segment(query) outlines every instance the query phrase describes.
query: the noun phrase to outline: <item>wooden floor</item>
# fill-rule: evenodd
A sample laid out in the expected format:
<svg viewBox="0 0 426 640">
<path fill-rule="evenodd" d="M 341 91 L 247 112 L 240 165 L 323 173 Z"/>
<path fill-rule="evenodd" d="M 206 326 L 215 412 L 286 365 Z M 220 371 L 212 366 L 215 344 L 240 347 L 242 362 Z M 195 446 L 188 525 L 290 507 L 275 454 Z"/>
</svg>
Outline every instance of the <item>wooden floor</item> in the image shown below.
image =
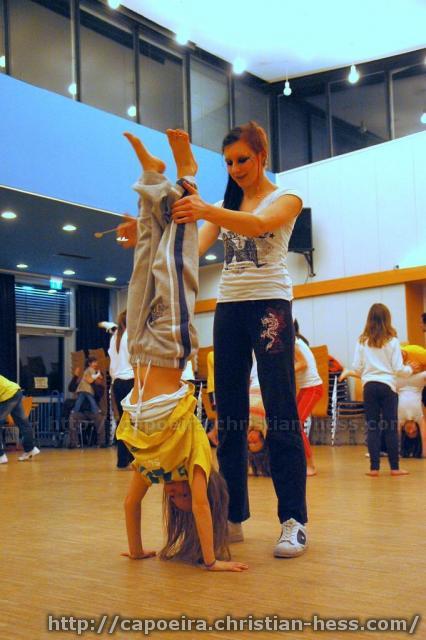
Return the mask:
<svg viewBox="0 0 426 640">
<path fill-rule="evenodd" d="M 47 632 L 47 614 L 93 618 L 105 614 L 136 618 L 188 616 L 212 620 L 230 614 L 235 617 L 275 615 L 308 619 L 315 613 L 325 618 L 411 617 L 416 613 L 425 613 L 426 591 L 425 496 L 426 460 L 402 461 L 411 474 L 404 478 L 390 478 L 386 460 L 382 461 L 382 477 L 376 480 L 362 475 L 367 468 L 364 447 L 315 447 L 319 475 L 308 480 L 310 550 L 299 559 L 279 560 L 272 558 L 272 548 L 279 532 L 274 495 L 270 479 L 250 477 L 252 518 L 244 525 L 245 542 L 233 546 L 234 558 L 250 563 L 250 570 L 243 574 L 211 573 L 185 565 L 154 559 L 134 562 L 119 556 L 126 548 L 122 504 L 131 473 L 115 470 L 115 450 L 44 450 L 34 462 L 18 463 L 16 453 L 9 454 L 9 464 L 0 466 L 1 502 L 0 542 L 2 550 L 0 640 L 42 640 L 56 637 L 75 638 L 77 633 Z M 399 638 L 404 634 L 363 632 L 351 633 L 334 632 L 319 634 L 305 629 L 304 633 L 238 632 L 155 632 L 149 637 L 193 639 L 207 636 L 216 639 L 274 638 L 306 639 L 319 636 L 333 638 Z M 145 547 L 161 548 L 160 488 L 155 486 L 148 494 L 142 515 Z M 147 637 L 137 631 L 113 635 L 118 639 Z M 418 628 L 415 638 L 426 639 L 426 620 Z M 79 637 L 94 638 L 93 632 Z"/>
</svg>

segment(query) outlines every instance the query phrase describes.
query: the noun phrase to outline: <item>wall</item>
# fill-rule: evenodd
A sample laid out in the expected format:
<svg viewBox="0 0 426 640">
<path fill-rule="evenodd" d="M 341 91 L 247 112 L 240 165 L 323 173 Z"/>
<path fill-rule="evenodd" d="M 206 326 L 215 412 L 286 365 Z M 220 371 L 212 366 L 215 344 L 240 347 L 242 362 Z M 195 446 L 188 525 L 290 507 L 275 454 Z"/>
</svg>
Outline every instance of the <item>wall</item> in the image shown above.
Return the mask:
<svg viewBox="0 0 426 640">
<path fill-rule="evenodd" d="M 297 189 L 302 193 L 305 205 L 312 207 L 315 278 L 307 278 L 307 266 L 303 256 L 289 253 L 288 266 L 295 284 L 325 280 L 393 269 L 398 264 L 400 268 L 423 265 L 426 261 L 426 227 L 424 223 L 426 208 L 426 173 L 425 132 L 288 171 L 277 175 L 277 184 Z M 401 340 L 407 340 L 406 305 L 404 284 L 347 293 L 294 300 L 294 314 L 299 320 L 302 331 L 313 345 L 327 344 L 334 356 L 346 364 L 352 361 L 355 342 L 362 330 L 368 309 L 373 302 L 382 302 L 390 308 L 395 326 Z M 200 299 L 215 298 L 220 272 L 218 265 L 200 269 Z M 212 313 L 197 314 L 196 320 L 202 347 L 212 343 Z"/>
<path fill-rule="evenodd" d="M 135 214 L 137 197 L 130 187 L 139 175 L 139 165 L 128 143 L 122 135 L 124 131 L 129 131 L 140 137 L 151 151 L 166 161 L 168 178 L 175 179 L 174 164 L 165 134 L 161 133 L 106 112 L 4 75 L 0 75 L 0 184 L 108 211 Z M 226 178 L 226 171 L 221 155 L 194 145 L 194 153 L 200 168 L 197 178 L 200 191 L 207 201 L 217 201 L 221 196 Z"/>
<path fill-rule="evenodd" d="M 424 222 L 426 207 L 426 131 L 403 138 L 295 169 L 277 175 L 277 183 L 288 188 L 298 188 L 303 195 L 305 206 L 312 206 L 315 281 L 393 269 L 396 264 L 401 268 L 425 264 L 426 248 L 426 226 Z M 288 265 L 295 284 L 302 284 L 306 279 L 306 269 L 301 257 L 290 253 Z"/>
</svg>

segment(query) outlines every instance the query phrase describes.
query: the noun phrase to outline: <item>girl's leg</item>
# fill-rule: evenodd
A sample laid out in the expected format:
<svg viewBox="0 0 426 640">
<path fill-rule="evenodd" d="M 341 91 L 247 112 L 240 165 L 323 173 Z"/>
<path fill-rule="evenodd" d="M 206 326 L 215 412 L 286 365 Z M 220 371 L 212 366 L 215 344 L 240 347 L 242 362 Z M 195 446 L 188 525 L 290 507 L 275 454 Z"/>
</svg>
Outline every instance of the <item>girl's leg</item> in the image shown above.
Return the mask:
<svg viewBox="0 0 426 640">
<path fill-rule="evenodd" d="M 162 162 L 150 155 L 140 141 L 130 136 L 130 140 L 146 173 L 135 188 L 141 194 L 141 214 L 133 274 L 129 288 L 128 313 L 129 350 L 135 374 L 135 385 L 131 400 L 135 404 L 138 398 L 138 390 L 146 376 L 146 365 L 151 361 L 152 365 L 143 394 L 145 401 L 162 393 L 172 393 L 179 388 L 181 372 L 187 360 L 197 348 L 197 339 L 193 321 L 195 298 L 198 288 L 198 241 L 196 224 L 176 225 L 170 218 L 171 205 L 183 194 L 183 188 L 174 186 L 158 172 L 152 172 L 156 162 Z M 190 181 L 197 169 L 191 150 L 188 136 L 185 132 L 168 130 L 169 142 L 176 161 L 178 177 L 186 176 Z"/>
<path fill-rule="evenodd" d="M 88 400 L 90 407 L 91 412 L 97 414 L 95 413 L 100 413 L 100 409 L 95 399 L 90 393 L 86 394 L 86 399 Z"/>
<path fill-rule="evenodd" d="M 426 420 L 424 416 L 420 422 L 419 427 L 421 441 L 422 449 L 422 458 L 426 458 Z"/>
<path fill-rule="evenodd" d="M 407 471 L 399 469 L 399 452 L 398 429 L 398 394 L 393 391 L 388 385 L 384 385 L 382 411 L 384 433 L 388 456 L 390 466 L 392 475 L 407 475 Z"/>
<path fill-rule="evenodd" d="M 374 475 L 378 475 L 380 467 L 380 441 L 381 437 L 380 428 L 380 415 L 382 390 L 383 384 L 378 382 L 368 382 L 364 387 L 364 405 L 367 427 L 367 444 L 370 457 L 370 468 Z"/>
<path fill-rule="evenodd" d="M 113 384 L 112 388 L 120 420 L 123 413 L 121 402 L 131 391 L 133 387 L 133 379 L 127 380 L 116 379 Z M 133 459 L 133 458 L 123 441 L 117 439 L 117 468 L 126 468 Z"/>
<path fill-rule="evenodd" d="M 300 389 L 297 396 L 297 406 L 301 429 L 304 447 L 307 463 L 307 475 L 311 476 L 316 474 L 316 472 L 312 450 L 308 439 L 304 430 L 304 423 L 311 414 L 315 406 L 322 396 L 323 394 L 323 388 L 322 384 L 317 386 Z"/>
<path fill-rule="evenodd" d="M 249 335 L 244 326 L 246 308 L 243 303 L 231 303 L 217 304 L 214 322 L 215 386 L 216 403 L 218 416 L 219 439 L 218 456 L 220 470 L 227 483 L 230 500 L 229 505 L 229 521 L 239 524 L 250 517 L 247 484 L 248 466 L 247 433 L 249 410 L 249 380 L 252 363 L 252 347 Z"/>
<path fill-rule="evenodd" d="M 85 398 L 85 396 L 84 392 L 80 392 L 78 393 L 77 394 L 77 398 L 73 407 L 72 412 L 80 412 L 81 408 L 82 405 Z"/>
<path fill-rule="evenodd" d="M 278 500 L 278 517 L 282 523 L 292 518 L 302 525 L 307 522 L 306 499 L 306 463 L 296 403 L 294 368 L 294 333 L 290 302 L 283 300 L 260 300 L 253 302 L 251 312 L 247 314 L 250 319 L 251 331 L 258 367 L 259 380 L 266 413 L 268 428 L 266 440 L 269 447 L 272 479 Z"/>
</svg>

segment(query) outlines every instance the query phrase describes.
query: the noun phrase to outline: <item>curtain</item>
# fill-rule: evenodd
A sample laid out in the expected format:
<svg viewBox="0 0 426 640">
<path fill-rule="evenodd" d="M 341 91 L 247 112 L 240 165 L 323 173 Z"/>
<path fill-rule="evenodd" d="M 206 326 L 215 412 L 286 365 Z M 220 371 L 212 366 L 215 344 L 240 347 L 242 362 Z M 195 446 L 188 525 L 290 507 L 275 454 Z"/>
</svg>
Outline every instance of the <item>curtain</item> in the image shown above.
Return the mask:
<svg viewBox="0 0 426 640">
<path fill-rule="evenodd" d="M 89 349 L 103 348 L 107 352 L 109 344 L 109 336 L 104 329 L 98 328 L 98 322 L 108 320 L 109 316 L 110 290 L 106 288 L 78 285 L 76 295 L 76 326 L 77 330 L 76 339 L 76 345 L 77 351 L 82 350 L 88 352 Z"/>
<path fill-rule="evenodd" d="M 16 318 L 15 295 L 15 277 L 12 275 L 0 273 L 0 374 L 13 381 L 17 381 L 17 363 L 16 340 Z"/>
</svg>

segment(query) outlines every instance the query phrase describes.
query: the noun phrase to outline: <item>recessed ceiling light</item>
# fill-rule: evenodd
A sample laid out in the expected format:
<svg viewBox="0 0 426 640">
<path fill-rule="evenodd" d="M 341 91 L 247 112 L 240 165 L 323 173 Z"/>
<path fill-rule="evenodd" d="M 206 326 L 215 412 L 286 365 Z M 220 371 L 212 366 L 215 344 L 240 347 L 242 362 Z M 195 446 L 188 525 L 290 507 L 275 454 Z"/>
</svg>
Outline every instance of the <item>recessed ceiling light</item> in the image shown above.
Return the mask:
<svg viewBox="0 0 426 640">
<path fill-rule="evenodd" d="M 1 217 L 4 219 L 15 219 L 17 216 L 17 214 L 11 211 L 5 211 L 1 213 Z"/>
<path fill-rule="evenodd" d="M 131 105 L 127 110 L 127 114 L 128 114 L 130 118 L 131 116 L 132 118 L 136 117 L 137 113 L 136 107 L 135 105 Z"/>
<path fill-rule="evenodd" d="M 207 254 L 205 257 L 206 260 L 211 261 L 216 260 L 217 256 L 213 254 Z"/>
<path fill-rule="evenodd" d="M 67 224 L 62 227 L 63 230 L 68 232 L 72 232 L 77 230 L 77 228 L 75 225 L 71 224 Z"/>
<path fill-rule="evenodd" d="M 76 96 L 77 94 L 77 86 L 75 82 L 72 82 L 68 87 L 68 91 L 72 96 Z"/>
<path fill-rule="evenodd" d="M 110 8 L 115 9 L 117 9 L 120 5 L 120 1 L 118 0 L 108 0 L 108 4 Z"/>
<path fill-rule="evenodd" d="M 70 275 L 75 275 L 76 272 L 74 270 L 70 269 L 67 269 L 63 271 L 63 274 L 65 275 L 72 276 Z"/>
<path fill-rule="evenodd" d="M 6 66 L 6 59 L 5 55 L 1 55 L 3 56 L 0 56 L 0 68 L 5 68 Z"/>
<path fill-rule="evenodd" d="M 105 281 L 110 282 L 114 282 L 118 279 L 117 278 L 113 276 L 109 276 L 105 278 Z"/>
<path fill-rule="evenodd" d="M 16 265 L 17 268 L 22 269 L 27 269 L 28 267 L 28 265 L 24 263 L 20 263 Z"/>
</svg>

